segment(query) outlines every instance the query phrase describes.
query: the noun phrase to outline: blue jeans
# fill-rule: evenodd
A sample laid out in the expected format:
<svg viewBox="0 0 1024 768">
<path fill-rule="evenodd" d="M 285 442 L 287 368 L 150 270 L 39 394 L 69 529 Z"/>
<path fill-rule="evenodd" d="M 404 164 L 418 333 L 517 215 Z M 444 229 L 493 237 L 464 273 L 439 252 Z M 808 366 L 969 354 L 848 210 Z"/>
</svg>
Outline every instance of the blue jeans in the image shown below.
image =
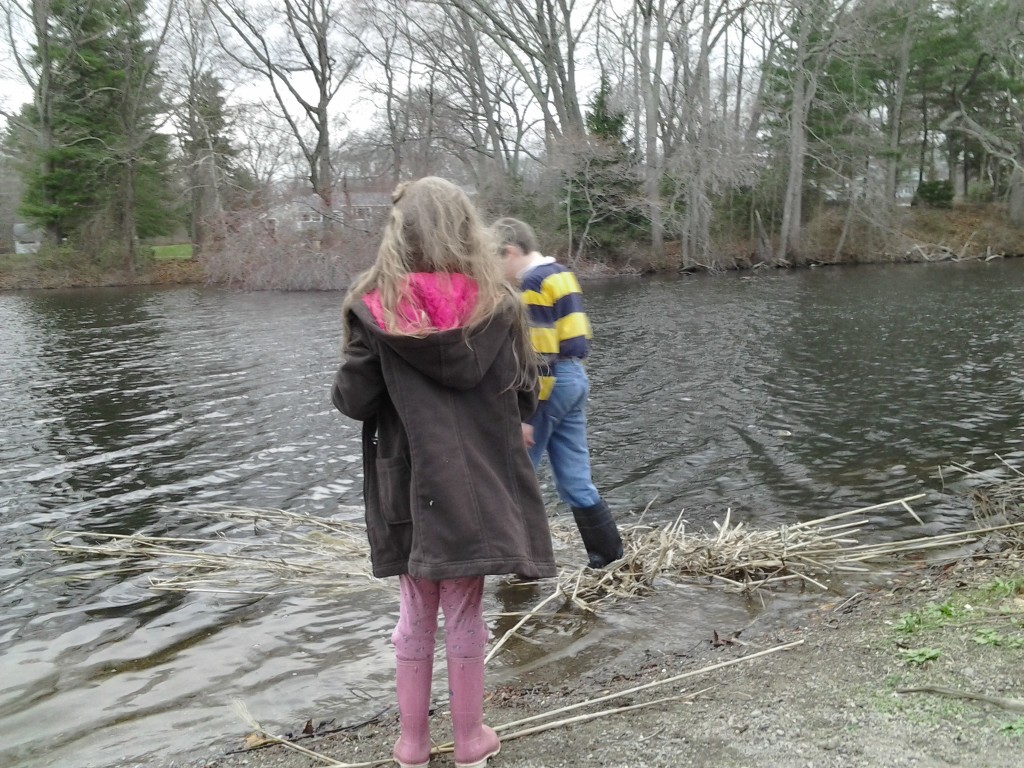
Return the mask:
<svg viewBox="0 0 1024 768">
<path fill-rule="evenodd" d="M 586 404 L 589 391 L 589 380 L 582 360 L 566 360 L 553 363 L 552 372 L 556 380 L 549 399 L 541 403 L 534 423 L 534 445 L 529 448 L 529 454 L 535 468 L 539 466 L 545 452 L 549 457 L 557 491 L 560 498 L 572 507 L 579 508 L 593 507 L 602 501 L 592 480 L 586 429 Z"/>
</svg>

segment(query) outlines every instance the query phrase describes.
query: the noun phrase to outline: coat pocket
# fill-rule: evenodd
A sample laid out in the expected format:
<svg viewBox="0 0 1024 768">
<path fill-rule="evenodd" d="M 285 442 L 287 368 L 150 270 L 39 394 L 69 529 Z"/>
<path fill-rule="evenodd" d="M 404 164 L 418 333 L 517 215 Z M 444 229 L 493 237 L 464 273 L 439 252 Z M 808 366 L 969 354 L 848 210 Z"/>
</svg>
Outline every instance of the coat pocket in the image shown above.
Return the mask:
<svg viewBox="0 0 1024 768">
<path fill-rule="evenodd" d="M 377 458 L 376 468 L 379 487 L 381 514 L 387 524 L 394 525 L 411 523 L 411 469 L 405 457 L 384 459 Z"/>
</svg>

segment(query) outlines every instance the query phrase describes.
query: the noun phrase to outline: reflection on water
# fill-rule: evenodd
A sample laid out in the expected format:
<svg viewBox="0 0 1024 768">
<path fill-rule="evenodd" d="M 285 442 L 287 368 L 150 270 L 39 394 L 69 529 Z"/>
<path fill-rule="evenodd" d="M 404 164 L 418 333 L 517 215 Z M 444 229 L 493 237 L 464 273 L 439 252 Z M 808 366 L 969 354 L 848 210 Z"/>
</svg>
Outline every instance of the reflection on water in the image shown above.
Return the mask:
<svg viewBox="0 0 1024 768">
<path fill-rule="evenodd" d="M 358 430 L 330 408 L 326 392 L 337 361 L 340 295 L 326 294 L 240 294 L 209 289 L 50 292 L 0 296 L 0 731 L 0 766 L 111 766 L 208 748 L 244 731 L 228 702 L 238 696 L 265 722 L 289 731 L 310 718 L 354 722 L 391 705 L 390 633 L 397 608 L 392 587 L 340 597 L 153 593 L 142 576 L 111 573 L 87 583 L 72 577 L 90 564 L 57 558 L 44 545 L 47 530 L 72 529 L 210 538 L 218 526 L 189 510 L 213 501 L 334 515 L 340 504 L 358 504 L 361 485 Z M 936 467 L 971 455 L 1021 456 L 1024 379 L 1024 262 L 817 270 L 737 276 L 603 282 L 585 287 L 597 339 L 592 361 L 591 442 L 597 482 L 623 521 L 648 506 L 648 521 L 684 515 L 691 525 L 707 524 L 725 512 L 764 525 L 814 517 L 924 491 L 930 531 L 960 524 L 968 512 L 964 500 L 942 490 Z M 595 618 L 572 614 L 534 624 L 496 659 L 494 679 L 547 679 L 656 645 L 698 643 L 710 627 L 743 627 L 761 610 L 711 589 L 679 586 Z M 498 636 L 516 621 L 509 616 L 546 596 L 546 586 L 503 585 L 495 579 L 486 606 Z M 912 520 L 880 514 L 870 535 L 887 538 L 908 532 Z"/>
</svg>

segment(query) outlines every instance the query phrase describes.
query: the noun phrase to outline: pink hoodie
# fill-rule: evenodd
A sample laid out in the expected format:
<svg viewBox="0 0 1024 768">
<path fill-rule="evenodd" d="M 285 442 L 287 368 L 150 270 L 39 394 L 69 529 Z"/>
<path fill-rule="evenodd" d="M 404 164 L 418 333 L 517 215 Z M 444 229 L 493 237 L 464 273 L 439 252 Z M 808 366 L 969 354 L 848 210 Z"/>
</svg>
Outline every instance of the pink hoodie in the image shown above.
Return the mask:
<svg viewBox="0 0 1024 768">
<path fill-rule="evenodd" d="M 412 273 L 406 276 L 404 296 L 396 310 L 399 331 L 406 334 L 443 331 L 463 326 L 472 312 L 477 302 L 478 286 L 472 278 L 460 273 Z M 385 328 L 384 314 L 379 294 L 376 288 L 361 298 L 380 327 Z"/>
</svg>

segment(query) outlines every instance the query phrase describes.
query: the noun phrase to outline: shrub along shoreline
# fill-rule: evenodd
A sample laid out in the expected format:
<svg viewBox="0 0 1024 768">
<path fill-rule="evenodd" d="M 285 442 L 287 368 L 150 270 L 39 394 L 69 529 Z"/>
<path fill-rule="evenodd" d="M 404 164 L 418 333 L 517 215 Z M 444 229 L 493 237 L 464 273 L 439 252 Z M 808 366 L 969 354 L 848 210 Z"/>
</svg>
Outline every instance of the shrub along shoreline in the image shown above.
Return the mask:
<svg viewBox="0 0 1024 768">
<path fill-rule="evenodd" d="M 621 254 L 606 261 L 591 258 L 572 263 L 577 273 L 585 278 L 803 267 L 833 265 L 975 261 L 1024 256 L 1024 230 L 1007 224 L 1001 207 L 964 204 L 948 210 L 920 208 L 899 208 L 886 226 L 877 222 L 851 221 L 838 210 L 824 209 L 805 226 L 805 240 L 801 258 L 774 259 L 768 243 L 738 242 L 722 245 L 715 265 L 683 265 L 677 243 L 667 242 L 660 264 L 647 253 Z M 306 240 L 263 237 L 230 243 L 205 257 L 193 259 L 189 245 L 165 246 L 150 261 L 131 271 L 61 263 L 38 263 L 26 256 L 0 256 L 0 290 L 21 290 L 201 284 L 256 290 L 343 290 L 350 278 L 370 264 L 375 240 L 365 237 L 348 252 L 343 245 L 334 250 Z M 556 248 L 550 252 L 563 258 Z"/>
</svg>

